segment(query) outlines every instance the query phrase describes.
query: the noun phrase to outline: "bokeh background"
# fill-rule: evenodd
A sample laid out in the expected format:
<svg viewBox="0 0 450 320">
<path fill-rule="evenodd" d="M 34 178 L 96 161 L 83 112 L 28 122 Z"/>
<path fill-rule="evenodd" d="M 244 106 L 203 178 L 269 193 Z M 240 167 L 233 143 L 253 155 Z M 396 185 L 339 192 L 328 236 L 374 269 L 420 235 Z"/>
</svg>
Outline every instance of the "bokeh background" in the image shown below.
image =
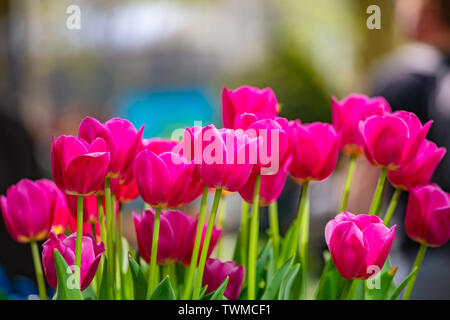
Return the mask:
<svg viewBox="0 0 450 320">
<path fill-rule="evenodd" d="M 171 0 L 1 0 L 0 9 L 0 193 L 5 193 L 7 187 L 22 178 L 51 177 L 50 164 L 51 135 L 76 134 L 79 123 L 84 116 L 93 116 L 102 121 L 114 116 L 126 117 L 138 127 L 145 123 L 145 137 L 169 137 L 174 129 L 193 125 L 196 120 L 221 126 L 220 94 L 223 87 L 234 88 L 244 84 L 273 88 L 281 105 L 281 115 L 290 119 L 300 118 L 303 122 L 331 120 L 330 96 L 341 98 L 352 92 L 385 96 L 394 108 L 415 111 L 423 121 L 433 117 L 435 124 L 430 136 L 437 144 L 450 148 L 450 1 L 428 0 L 245 0 Z M 311 230 L 312 292 L 322 267 L 322 253 L 326 248 L 323 236 L 324 225 L 335 213 L 340 197 L 348 159 L 342 158 L 332 176 L 324 182 L 313 184 L 311 191 Z M 0 285 L 20 295 L 30 289 L 26 278 L 34 279 L 29 247 L 12 242 L 2 222 L 0 228 Z M 412 298 L 427 299 L 450 299 L 449 244 L 442 248 L 429 250 L 418 278 Z M 361 159 L 357 163 L 355 180 L 348 208 L 355 213 L 366 213 L 375 187 L 378 172 Z M 405 237 L 402 220 L 404 209 L 400 205 L 394 218 L 398 224 L 397 235 L 391 256 L 392 264 L 400 266 L 396 282 L 409 272 L 418 246 Z M 240 202 L 236 195 L 227 196 L 225 227 L 228 233 L 221 253 L 226 259 L 232 256 L 234 234 L 239 226 Z M 300 190 L 294 181 L 289 179 L 279 201 L 281 230 L 285 231 L 294 218 Z M 368 30 L 366 8 L 374 4 L 381 8 L 381 30 Z M 81 10 L 81 30 L 71 30 L 66 27 L 69 5 L 78 5 Z M 135 241 L 130 211 L 142 209 L 142 202 L 138 201 L 125 208 L 125 233 L 130 242 Z M 449 192 L 449 158 L 447 154 L 434 179 Z M 262 209 L 262 235 L 267 224 L 267 212 Z M 194 213 L 198 209 L 195 204 L 186 209 Z M 385 205 L 392 191 L 388 189 L 385 195 Z"/>
</svg>

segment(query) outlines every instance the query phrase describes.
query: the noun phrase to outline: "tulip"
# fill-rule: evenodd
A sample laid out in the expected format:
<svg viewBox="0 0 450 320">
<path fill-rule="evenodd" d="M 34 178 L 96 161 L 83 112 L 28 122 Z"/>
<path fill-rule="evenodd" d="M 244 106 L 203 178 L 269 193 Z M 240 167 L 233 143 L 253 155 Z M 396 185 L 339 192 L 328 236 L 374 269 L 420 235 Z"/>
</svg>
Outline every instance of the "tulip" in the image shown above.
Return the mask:
<svg viewBox="0 0 450 320">
<path fill-rule="evenodd" d="M 370 98 L 364 95 L 358 94 L 351 94 L 344 99 L 339 101 L 332 97 L 332 112 L 333 124 L 337 132 L 341 132 L 341 139 L 340 148 L 345 154 L 358 156 L 362 154 L 364 145 L 363 138 L 359 129 L 359 122 L 365 120 L 371 116 L 378 115 L 380 116 L 392 112 L 388 103 L 383 97 Z"/>
<path fill-rule="evenodd" d="M 150 139 L 144 139 L 143 141 L 142 148 L 145 150 L 149 150 L 158 155 L 159 155 L 165 152 L 172 152 L 174 148 L 178 143 L 178 141 L 168 139 L 156 138 L 152 138 Z"/>
<path fill-rule="evenodd" d="M 142 126 L 138 132 L 133 124 L 127 120 L 118 118 L 114 118 L 102 124 L 97 120 L 90 117 L 85 117 L 81 123 L 79 128 L 78 135 L 88 142 L 92 142 L 99 137 L 104 139 L 106 143 L 106 149 L 110 152 L 111 160 L 108 170 L 108 177 L 115 178 L 120 178 L 122 182 L 126 182 L 131 179 L 134 160 L 141 146 L 141 142 L 144 126 Z"/>
<path fill-rule="evenodd" d="M 389 171 L 387 176 L 392 185 L 403 190 L 407 190 L 413 187 L 422 186 L 428 184 L 433 174 L 435 169 L 446 153 L 446 148 L 439 148 L 432 142 L 425 139 L 422 143 L 416 157 L 409 163 L 394 171 Z"/>
<path fill-rule="evenodd" d="M 370 163 L 376 166 L 390 170 L 395 170 L 405 165 L 414 160 L 421 145 L 427 134 L 432 123 L 432 121 L 427 122 L 423 127 L 417 116 L 412 113 L 404 111 L 398 111 L 392 114 L 380 116 L 372 116 L 360 122 L 360 131 L 363 137 L 365 154 Z"/>
<path fill-rule="evenodd" d="M 180 155 L 170 152 L 164 152 L 160 156 L 148 150 L 142 150 L 135 159 L 134 172 L 137 186 L 140 194 L 145 202 L 153 206 L 172 208 L 186 204 L 192 201 L 200 195 L 201 191 L 197 189 L 198 194 L 193 194 L 189 189 L 191 186 L 191 177 L 195 166 L 193 162 L 188 162 Z"/>
<path fill-rule="evenodd" d="M 157 263 L 160 265 L 180 262 L 186 265 L 190 264 L 195 238 L 195 234 L 197 226 L 197 220 L 187 215 L 180 211 L 174 210 L 169 210 L 162 213 L 161 216 L 157 255 Z M 151 262 L 151 253 L 155 215 L 155 210 L 146 210 L 140 216 L 133 213 L 133 218 L 137 236 L 139 251 L 142 258 L 149 263 Z M 209 249 L 208 256 L 211 254 L 221 234 L 221 230 L 214 229 L 211 245 Z M 203 233 L 202 239 L 205 237 Z"/>
<path fill-rule="evenodd" d="M 243 266 L 238 266 L 235 261 L 229 261 L 223 262 L 218 259 L 209 258 L 206 262 L 205 271 L 203 279 L 203 286 L 207 285 L 206 294 L 215 291 L 223 282 L 227 277 L 229 278 L 226 289 L 224 295 L 227 299 L 231 300 L 235 300 L 239 299 L 244 278 L 245 271 Z"/>
<path fill-rule="evenodd" d="M 435 247 L 444 245 L 450 238 L 450 194 L 443 191 L 436 184 L 429 184 L 424 186 L 414 187 L 410 191 L 405 218 L 405 228 L 408 235 L 413 240 L 425 245 Z"/>
<path fill-rule="evenodd" d="M 135 199 L 139 196 L 139 191 L 136 182 L 136 181 L 133 177 L 133 179 L 126 183 L 122 184 L 119 183 L 119 179 L 112 179 L 111 182 L 111 189 L 115 196 L 118 202 L 122 203 L 127 202 L 133 201 Z"/>
<path fill-rule="evenodd" d="M 99 220 L 98 213 L 98 208 L 97 197 L 98 196 L 94 195 L 84 197 L 83 206 L 83 222 L 90 224 L 95 224 Z M 66 195 L 66 201 L 69 211 L 73 218 L 77 219 L 77 196 L 70 195 Z"/>
<path fill-rule="evenodd" d="M 236 116 L 245 113 L 252 113 L 267 117 L 276 116 L 278 113 L 278 103 L 275 95 L 272 89 L 268 88 L 262 89 L 247 86 L 243 86 L 234 90 L 223 89 L 222 94 L 223 116 L 223 122 L 225 128 L 235 129 L 235 122 Z"/>
<path fill-rule="evenodd" d="M 57 249 L 70 267 L 74 266 L 75 258 L 76 234 L 72 234 L 67 237 L 61 234 L 57 235 L 52 231 L 49 239 L 43 244 L 42 261 L 46 278 L 49 284 L 56 290 L 57 282 L 57 278 L 54 257 L 54 250 Z M 105 250 L 103 242 L 97 243 L 91 235 L 82 235 L 82 249 L 83 253 L 81 261 L 80 272 L 80 289 L 84 290 L 89 286 L 95 275 L 101 258 Z"/>
<path fill-rule="evenodd" d="M 292 129 L 291 133 L 294 144 L 293 157 L 290 169 L 290 172 L 293 177 L 302 182 L 305 181 L 316 180 L 320 181 L 325 179 L 331 174 L 335 167 L 337 161 L 340 141 L 340 137 L 336 132 L 333 126 L 329 124 L 317 122 L 309 124 L 303 125 L 296 121 L 291 123 Z"/>
<path fill-rule="evenodd" d="M 395 236 L 395 225 L 389 229 L 384 225 L 382 220 L 376 216 L 362 214 L 358 215 L 354 215 L 348 212 L 342 212 L 333 219 L 328 222 L 325 229 L 325 239 L 331 254 L 332 261 L 341 276 L 347 279 L 366 279 L 374 275 L 380 271 L 386 260 Z"/>
<path fill-rule="evenodd" d="M 51 154 L 51 164 L 54 181 L 59 188 L 69 194 L 78 195 L 90 195 L 96 193 L 101 187 L 107 172 L 110 161 L 110 155 L 106 150 L 105 140 L 98 138 L 93 141 L 90 145 L 82 139 L 71 136 L 64 136 L 64 135 L 55 140 L 53 139 Z"/>
<path fill-rule="evenodd" d="M 24 243 L 40 241 L 47 238 L 52 226 L 53 218 L 53 212 L 47 191 L 40 183 L 34 182 L 28 179 L 23 179 L 15 185 L 10 186 L 6 193 L 6 197 L 2 195 L 0 199 L 3 219 L 5 223 L 6 228 L 13 239 L 20 243 Z"/>
</svg>

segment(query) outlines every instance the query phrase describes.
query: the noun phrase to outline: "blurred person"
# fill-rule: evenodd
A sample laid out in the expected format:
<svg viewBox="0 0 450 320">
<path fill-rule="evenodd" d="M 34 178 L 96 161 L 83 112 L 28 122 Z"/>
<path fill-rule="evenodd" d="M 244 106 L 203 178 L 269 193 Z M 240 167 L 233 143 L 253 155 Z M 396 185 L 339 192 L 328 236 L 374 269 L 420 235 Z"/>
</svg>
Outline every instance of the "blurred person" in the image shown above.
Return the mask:
<svg viewBox="0 0 450 320">
<path fill-rule="evenodd" d="M 397 21 L 400 30 L 411 42 L 401 47 L 397 51 L 375 64 L 375 70 L 373 80 L 372 96 L 384 96 L 391 105 L 393 111 L 402 109 L 413 112 L 418 115 L 423 124 L 429 120 L 435 120 L 427 137 L 437 144 L 450 150 L 450 0 L 398 0 L 396 8 Z M 449 299 L 450 278 L 448 271 L 450 245 L 448 244 L 442 248 L 428 251 L 423 267 L 426 271 L 419 274 L 417 283 L 412 298 L 421 299 Z M 414 258 L 417 252 L 418 246 L 409 239 L 404 231 L 403 221 L 408 195 L 404 193 L 397 208 L 393 223 L 397 223 L 399 227 L 397 246 L 404 255 L 400 260 L 392 262 L 402 264 L 399 270 L 403 276 L 409 272 Z M 443 190 L 450 192 L 450 156 L 447 154 L 438 166 L 431 181 L 440 185 Z M 437 283 L 438 287 L 430 287 L 431 283 Z M 384 198 L 386 203 L 390 198 Z M 440 279 L 430 280 L 436 277 Z"/>
</svg>

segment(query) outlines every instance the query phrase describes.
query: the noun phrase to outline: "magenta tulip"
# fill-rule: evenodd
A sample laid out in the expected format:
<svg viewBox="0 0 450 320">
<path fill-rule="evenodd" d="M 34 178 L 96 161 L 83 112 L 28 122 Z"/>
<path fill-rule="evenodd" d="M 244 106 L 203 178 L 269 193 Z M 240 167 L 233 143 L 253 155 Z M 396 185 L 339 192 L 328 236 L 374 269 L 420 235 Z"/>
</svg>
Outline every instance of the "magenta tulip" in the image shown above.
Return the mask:
<svg viewBox="0 0 450 320">
<path fill-rule="evenodd" d="M 223 129 L 217 130 L 214 125 L 208 125 L 200 131 L 195 131 L 188 128 L 185 131 L 185 136 L 183 154 L 186 159 L 192 159 L 196 165 L 197 173 L 202 182 L 207 186 L 211 188 L 220 188 L 232 192 L 238 191 L 246 182 L 256 161 L 256 157 L 252 162 L 252 155 L 257 149 L 260 140 L 256 138 L 252 139 L 241 130 Z"/>
<path fill-rule="evenodd" d="M 235 261 L 229 261 L 223 262 L 218 259 L 209 258 L 206 262 L 202 285 L 204 286 L 207 285 L 206 295 L 207 294 L 214 291 L 219 288 L 219 287 L 227 277 L 229 277 L 226 289 L 224 295 L 227 299 L 231 300 L 235 300 L 239 299 L 244 278 L 245 271 L 243 266 L 238 266 Z"/>
<path fill-rule="evenodd" d="M 223 118 L 224 128 L 236 129 L 235 124 L 236 115 L 237 116 L 244 113 L 249 113 L 258 114 L 264 117 L 276 116 L 278 113 L 278 103 L 275 95 L 272 89 L 268 88 L 262 89 L 247 86 L 243 86 L 234 90 L 223 89 L 222 94 Z"/>
<path fill-rule="evenodd" d="M 421 145 L 427 134 L 432 123 L 432 121 L 427 122 L 423 127 L 415 114 L 404 111 L 398 111 L 392 114 L 380 116 L 372 116 L 360 122 L 360 131 L 363 137 L 364 143 L 364 151 L 367 158 L 371 164 L 390 170 L 395 170 L 405 165 L 414 160 Z"/>
<path fill-rule="evenodd" d="M 300 181 L 312 180 L 316 180 L 320 181 L 325 179 L 331 174 L 335 167 L 338 157 L 340 141 L 340 137 L 336 132 L 332 125 L 325 123 L 316 122 L 302 125 L 298 120 L 291 123 L 291 139 L 294 143 L 292 163 L 290 167 L 290 172 L 293 177 Z"/>
<path fill-rule="evenodd" d="M 20 243 L 34 242 L 43 240 L 47 238 L 52 226 L 53 218 L 53 212 L 47 192 L 39 183 L 27 179 L 23 179 L 15 185 L 10 186 L 6 193 L 6 197 L 2 195 L 0 198 L 2 214 L 5 225 L 11 237 L 16 241 Z"/>
<path fill-rule="evenodd" d="M 332 96 L 332 112 L 333 124 L 337 132 L 341 132 L 341 143 L 340 148 L 344 154 L 359 156 L 363 153 L 363 138 L 359 130 L 359 122 L 364 120 L 371 116 L 378 115 L 383 115 L 391 112 L 391 109 L 387 101 L 382 97 L 370 98 L 364 95 L 358 94 L 351 94 L 339 102 Z"/>
<path fill-rule="evenodd" d="M 344 211 L 328 222 L 325 229 L 325 239 L 331 254 L 332 261 L 341 276 L 347 279 L 366 279 L 376 274 L 383 267 L 395 237 L 395 225 L 389 229 L 384 225 L 382 220 L 374 215 L 355 215 Z"/>
<path fill-rule="evenodd" d="M 413 187 L 420 186 L 428 184 L 438 164 L 442 159 L 446 152 L 446 148 L 439 148 L 432 142 L 425 139 L 422 143 L 416 157 L 409 163 L 395 171 L 389 171 L 387 176 L 392 185 L 403 190 L 407 190 Z"/>
<path fill-rule="evenodd" d="M 83 222 L 90 224 L 98 222 L 98 204 L 96 195 L 91 195 L 93 196 L 88 196 L 84 197 L 83 206 Z M 66 194 L 66 202 L 70 213 L 76 222 L 77 214 L 77 196 L 70 195 Z"/>
<path fill-rule="evenodd" d="M 450 194 L 443 191 L 436 184 L 430 184 L 410 189 L 410 191 L 405 218 L 405 228 L 409 237 L 414 240 L 425 245 L 435 247 L 444 245 L 450 238 Z"/>
<path fill-rule="evenodd" d="M 125 183 L 121 184 L 120 183 L 120 179 L 116 178 L 111 180 L 111 188 L 112 192 L 115 196 L 117 201 L 121 203 L 133 201 L 135 199 L 139 196 L 139 191 L 137 187 L 136 180 L 133 178 L 129 181 Z"/>
<path fill-rule="evenodd" d="M 142 144 L 142 148 L 145 150 L 149 150 L 158 155 L 159 155 L 165 152 L 172 152 L 174 148 L 179 142 L 174 140 L 158 138 L 153 138 L 149 139 L 144 139 Z"/>
<path fill-rule="evenodd" d="M 170 152 L 165 152 L 159 155 L 147 150 L 142 150 L 135 159 L 134 172 L 137 186 L 140 194 L 145 202 L 153 206 L 159 206 L 167 208 L 174 208 L 188 203 L 194 200 L 202 193 L 199 187 L 198 194 L 193 194 L 191 189 L 191 179 L 195 166 L 193 162 L 189 162 L 181 155 Z"/>
<path fill-rule="evenodd" d="M 43 245 L 42 260 L 46 279 L 53 289 L 56 289 L 57 281 L 56 271 L 54 257 L 54 250 L 57 249 L 61 255 L 62 255 L 69 267 L 73 267 L 75 259 L 76 235 L 75 233 L 67 237 L 62 234 L 58 235 L 52 231 L 49 239 Z M 105 250 L 103 242 L 97 243 L 91 235 L 84 234 L 82 237 L 82 251 L 80 271 L 80 276 L 81 280 L 80 289 L 83 290 L 88 287 L 95 275 L 101 258 Z"/>
<path fill-rule="evenodd" d="M 157 263 L 161 265 L 178 262 L 189 265 L 191 259 L 197 225 L 197 220 L 187 215 L 180 211 L 174 210 L 169 210 L 161 214 L 160 228 L 159 235 L 157 257 Z M 153 235 L 153 228 L 155 216 L 154 210 L 146 210 L 140 216 L 133 213 L 133 218 L 135 226 L 140 254 L 144 260 L 150 263 L 151 257 L 151 251 Z M 214 228 L 208 255 L 210 255 L 221 234 L 220 230 Z"/>
<path fill-rule="evenodd" d="M 51 154 L 51 164 L 54 181 L 61 190 L 69 194 L 76 195 L 90 195 L 96 193 L 101 187 L 107 172 L 110 162 L 110 154 L 106 150 L 105 139 L 97 138 L 90 145 L 82 139 L 71 136 L 64 136 L 64 135 L 55 140 L 53 139 Z"/>
<path fill-rule="evenodd" d="M 111 159 L 110 165 L 108 171 L 108 177 L 115 178 L 120 178 L 121 183 L 129 181 L 132 177 L 134 160 L 141 147 L 141 142 L 144 126 L 142 126 L 138 132 L 133 124 L 127 120 L 118 118 L 114 118 L 108 121 L 104 125 L 95 119 L 90 117 L 85 117 L 80 125 L 78 135 L 88 142 L 92 142 L 99 137 L 105 140 L 107 149 L 110 153 Z"/>
</svg>

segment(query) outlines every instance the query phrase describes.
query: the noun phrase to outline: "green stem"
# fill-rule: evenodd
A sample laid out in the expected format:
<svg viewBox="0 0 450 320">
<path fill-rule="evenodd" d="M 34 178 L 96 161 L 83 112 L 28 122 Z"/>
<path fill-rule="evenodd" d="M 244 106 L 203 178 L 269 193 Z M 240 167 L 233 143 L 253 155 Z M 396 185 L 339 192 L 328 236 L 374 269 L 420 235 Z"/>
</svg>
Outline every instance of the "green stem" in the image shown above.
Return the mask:
<svg viewBox="0 0 450 320">
<path fill-rule="evenodd" d="M 344 211 L 346 210 L 351 186 L 354 174 L 357 156 L 356 158 L 356 155 L 351 155 L 349 161 L 346 179 L 345 181 L 344 192 L 343 192 L 341 204 L 339 209 L 339 213 Z"/>
<path fill-rule="evenodd" d="M 414 270 L 414 268 L 420 269 L 420 267 L 424 258 L 427 249 L 427 245 L 423 244 L 421 244 L 418 252 L 412 269 Z M 417 277 L 418 271 L 417 272 L 409 281 L 404 293 L 403 300 L 409 300 L 415 283 Z"/>
<path fill-rule="evenodd" d="M 32 256 L 34 264 L 36 277 L 40 296 L 41 300 L 47 300 L 47 297 L 45 285 L 42 268 L 40 256 L 38 247 L 36 242 L 33 240 L 30 244 L 31 246 Z"/>
<path fill-rule="evenodd" d="M 272 240 L 273 241 L 274 259 L 277 265 L 277 268 L 280 261 L 278 260 L 279 252 L 279 245 L 280 241 L 278 215 L 278 210 L 277 201 L 273 201 L 269 206 L 270 225 Z"/>
<path fill-rule="evenodd" d="M 294 256 L 296 253 L 298 246 L 300 234 L 301 222 L 303 218 L 302 218 L 306 203 L 308 189 L 309 185 L 309 181 L 305 181 L 303 184 L 302 189 L 300 196 L 298 208 L 297 217 L 295 221 L 294 222 L 295 225 L 290 247 L 289 255 L 288 257 Z"/>
<path fill-rule="evenodd" d="M 114 281 L 114 267 L 113 240 L 113 230 L 111 229 L 112 225 L 111 197 L 110 178 L 106 178 L 104 183 L 105 187 L 105 202 L 106 224 L 106 251 L 108 260 L 107 265 L 107 276 L 109 285 L 112 286 Z"/>
<path fill-rule="evenodd" d="M 369 215 L 378 215 L 378 210 L 381 206 L 382 197 L 383 193 L 384 186 L 387 174 L 387 168 L 382 168 L 382 169 L 375 192 L 373 198 L 369 212 Z"/>
<path fill-rule="evenodd" d="M 393 195 L 388 208 L 386 212 L 386 214 L 384 218 L 384 225 L 387 226 L 388 226 L 389 223 L 397 206 L 398 202 L 399 199 L 402 192 L 403 191 L 399 188 L 396 188 L 396 189 Z"/>
<path fill-rule="evenodd" d="M 240 246 L 239 250 L 240 256 L 240 263 L 245 267 L 243 268 L 247 268 L 247 262 L 248 254 L 247 256 L 248 248 L 248 219 L 249 203 L 242 199 L 241 227 L 240 225 Z"/>
<path fill-rule="evenodd" d="M 341 300 L 350 300 L 349 297 L 351 290 L 352 287 L 355 281 L 354 279 L 344 279 L 346 280 L 343 291 L 341 295 L 340 301 Z"/>
<path fill-rule="evenodd" d="M 217 188 L 215 192 L 213 204 L 210 215 L 207 228 L 201 252 L 198 268 L 194 285 L 193 298 L 198 300 L 200 293 L 202 282 L 205 265 L 208 254 L 210 242 L 214 225 L 217 212 L 221 197 L 222 193 L 222 189 Z"/>
<path fill-rule="evenodd" d="M 208 188 L 209 187 L 205 186 L 203 192 L 201 203 L 200 213 L 199 214 L 197 227 L 195 239 L 191 261 L 188 272 L 186 284 L 183 297 L 184 300 L 187 300 L 191 298 L 191 292 L 193 284 L 195 269 L 197 265 L 203 229 L 206 210 L 208 192 Z"/>
<path fill-rule="evenodd" d="M 103 206 L 102 200 L 102 196 L 98 194 L 97 198 L 98 212 L 98 216 L 100 228 L 101 237 L 102 241 L 106 244 L 106 231 Z"/>
<path fill-rule="evenodd" d="M 75 264 L 75 273 L 76 279 L 79 285 L 80 285 L 80 274 L 81 274 L 80 270 L 81 264 L 82 244 L 83 222 L 83 196 L 78 194 L 77 199 L 77 228 L 76 241 Z"/>
<path fill-rule="evenodd" d="M 151 252 L 150 268 L 149 275 L 147 297 L 149 297 L 155 288 L 158 283 L 157 274 L 157 255 L 159 236 L 160 223 L 161 207 L 155 207 L 155 215 L 153 232 Z"/>
<path fill-rule="evenodd" d="M 226 206 L 226 202 L 224 197 L 222 194 L 222 198 L 218 211 L 218 221 L 217 225 L 219 229 L 223 230 L 224 228 L 225 222 Z M 223 237 L 220 237 L 217 244 L 217 249 L 216 253 L 218 258 L 221 258 L 222 255 Z"/>
<path fill-rule="evenodd" d="M 258 246 L 259 219 L 259 195 L 260 191 L 261 175 L 257 175 L 256 178 L 253 197 L 252 212 L 250 224 L 249 246 L 248 255 L 248 300 L 255 300 L 256 296 L 256 266 Z"/>
<path fill-rule="evenodd" d="M 118 284 L 121 288 L 122 284 L 122 271 L 123 259 L 122 244 L 123 222 L 123 218 L 122 205 L 119 201 L 118 219 L 117 224 L 117 241 L 116 246 L 117 250 L 118 268 L 117 273 L 116 271 Z M 121 291 L 119 291 L 119 294 L 121 294 Z"/>
<path fill-rule="evenodd" d="M 299 253 L 301 264 L 301 272 L 302 276 L 301 279 L 301 283 L 300 300 L 306 300 L 307 296 L 307 280 L 308 258 L 308 254 L 309 232 L 309 212 L 310 214 L 309 205 L 309 201 L 307 195 L 306 196 L 305 203 L 305 207 L 302 214 L 301 225 L 300 230 L 301 228 L 300 241 L 300 248 Z"/>
<path fill-rule="evenodd" d="M 178 296 L 178 285 L 176 272 L 174 263 L 172 263 L 168 265 L 168 272 L 171 284 L 172 284 L 173 289 L 177 296 Z"/>
</svg>

